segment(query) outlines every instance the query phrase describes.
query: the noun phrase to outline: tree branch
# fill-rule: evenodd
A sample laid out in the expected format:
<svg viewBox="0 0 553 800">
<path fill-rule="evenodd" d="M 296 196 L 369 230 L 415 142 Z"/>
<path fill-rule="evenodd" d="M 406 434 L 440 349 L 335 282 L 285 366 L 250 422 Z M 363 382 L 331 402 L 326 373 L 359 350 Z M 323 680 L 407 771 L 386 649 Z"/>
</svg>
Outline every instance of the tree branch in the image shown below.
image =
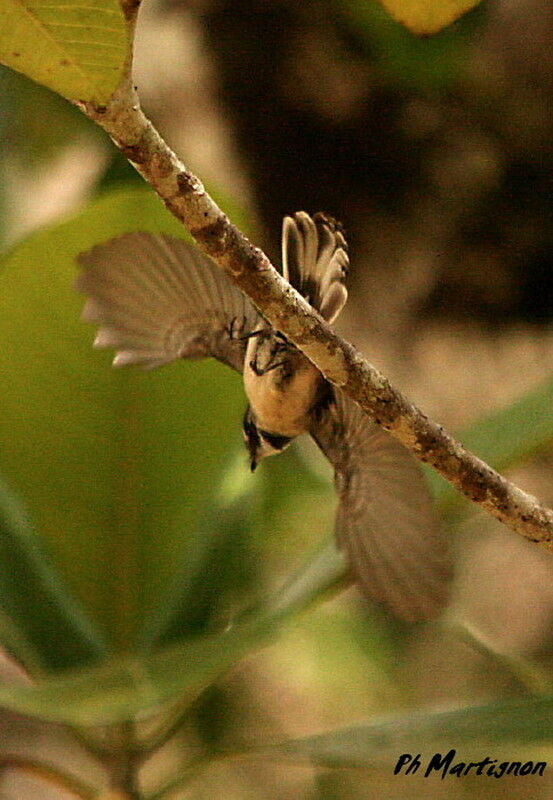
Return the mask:
<svg viewBox="0 0 553 800">
<path fill-rule="evenodd" d="M 253 246 L 211 199 L 200 182 L 177 158 L 142 112 L 135 89 L 126 80 L 107 106 L 100 107 L 84 102 L 77 104 L 85 114 L 106 130 L 117 146 L 158 194 L 170 211 L 190 232 L 201 250 L 210 256 L 254 303 L 268 321 L 291 341 L 319 368 L 326 378 L 359 404 L 375 422 L 388 431 L 420 460 L 431 465 L 459 491 L 527 539 L 553 550 L 553 511 L 539 503 L 537 499 L 521 490 L 467 450 L 441 427 L 428 418 L 404 396 L 351 345 L 342 339 L 278 273 L 261 250 Z"/>
</svg>

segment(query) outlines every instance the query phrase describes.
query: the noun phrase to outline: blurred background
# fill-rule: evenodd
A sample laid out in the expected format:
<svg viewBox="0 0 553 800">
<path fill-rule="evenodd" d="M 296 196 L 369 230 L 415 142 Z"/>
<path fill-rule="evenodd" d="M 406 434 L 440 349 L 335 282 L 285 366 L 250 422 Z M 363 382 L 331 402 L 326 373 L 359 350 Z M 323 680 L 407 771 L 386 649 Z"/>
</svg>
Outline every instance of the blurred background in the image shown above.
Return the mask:
<svg viewBox="0 0 553 800">
<path fill-rule="evenodd" d="M 553 369 L 553 9 L 548 0 L 488 0 L 437 36 L 419 39 L 397 24 L 373 0 L 149 0 L 140 11 L 135 78 L 144 108 L 185 164 L 204 181 L 223 207 L 278 264 L 281 218 L 294 210 L 326 211 L 343 223 L 350 246 L 350 300 L 337 328 L 425 412 L 449 430 L 460 431 L 545 384 Z M 449 707 L 526 694 L 529 685 L 486 650 L 510 653 L 540 671 L 550 672 L 553 639 L 553 567 L 550 556 L 463 503 L 450 508 L 448 518 L 457 565 L 450 617 L 466 620 L 483 636 L 484 648 L 437 624 L 405 630 L 348 591 L 308 612 L 272 648 L 245 662 L 198 704 L 193 737 L 204 740 L 299 737 L 413 706 Z M 89 201 L 140 186 L 140 180 L 108 141 L 66 102 L 4 68 L 0 73 L 0 233 L 7 250 L 81 212 Z M 189 630 L 205 630 L 248 597 L 278 586 L 332 527 L 333 497 L 328 473 L 304 445 L 265 468 L 250 540 L 228 539 L 214 559 L 233 572 L 232 587 L 200 578 Z M 202 774 L 183 797 L 289 798 L 541 798 L 551 797 L 552 778 L 450 781 L 393 778 L 390 770 L 329 770 L 264 763 L 216 766 Z M 190 403 L 211 368 L 214 382 L 194 409 L 203 497 L 219 473 L 224 451 L 239 450 L 240 387 L 217 368 L 179 364 L 167 379 L 177 394 L 163 426 L 169 438 L 180 403 Z M 60 543 L 56 519 L 41 510 L 48 501 L 35 487 L 42 474 L 18 469 L 28 448 L 5 445 L 0 471 L 30 505 L 56 562 L 83 601 L 96 590 L 93 566 L 83 580 L 81 544 Z M 542 440 L 534 457 L 510 471 L 515 482 L 547 503 L 553 503 L 553 451 Z M 51 382 L 27 369 L 17 389 L 47 417 Z M 165 551 L 144 551 L 158 570 L 144 596 L 154 598 L 170 571 L 166 560 L 177 549 L 177 533 Z M 110 607 L 96 596 L 91 605 L 109 629 Z M 223 419 L 216 448 L 210 423 L 216 413 Z M 42 351 L 37 328 L 24 358 Z M 186 524 L 201 520 L 200 502 L 193 501 Z M 156 376 L 147 375 L 144 393 L 156 392 Z M 17 412 L 5 419 L 6 443 Z M 83 354 L 93 335 L 82 328 Z M 108 371 L 107 356 L 97 369 Z"/>
</svg>

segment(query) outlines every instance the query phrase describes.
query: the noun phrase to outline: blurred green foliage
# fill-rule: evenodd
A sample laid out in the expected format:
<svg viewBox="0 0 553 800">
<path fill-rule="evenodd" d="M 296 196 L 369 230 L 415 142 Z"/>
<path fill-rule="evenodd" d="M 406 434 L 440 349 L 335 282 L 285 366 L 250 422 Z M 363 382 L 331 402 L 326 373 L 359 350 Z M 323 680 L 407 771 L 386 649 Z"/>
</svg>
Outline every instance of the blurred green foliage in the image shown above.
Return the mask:
<svg viewBox="0 0 553 800">
<path fill-rule="evenodd" d="M 73 142 L 82 135 L 89 137 L 103 138 L 103 134 L 89 122 L 79 110 L 54 92 L 20 74 L 0 65 L 0 100 L 2 112 L 0 116 L 0 128 L 2 135 L 0 150 L 4 155 L 9 154 L 18 161 L 21 168 L 37 171 L 63 147 L 67 147 L 68 141 Z"/>
<path fill-rule="evenodd" d="M 325 766 L 363 766 L 370 762 L 371 767 L 388 767 L 395 764 L 401 753 L 446 753 L 450 748 L 443 742 L 452 742 L 451 746 L 462 747 L 462 752 L 456 760 L 477 761 L 484 759 L 485 748 L 493 748 L 493 757 L 513 758 L 512 742 L 517 740 L 519 757 L 524 746 L 540 745 L 553 736 L 553 696 L 508 702 L 443 711 L 417 712 L 390 720 L 385 719 L 354 728 L 344 729 L 326 734 L 284 742 L 275 748 L 284 757 L 309 760 Z M 538 747 L 523 751 L 526 755 L 521 760 L 540 759 Z"/>
<path fill-rule="evenodd" d="M 92 351 L 93 330 L 79 320 L 83 299 L 73 290 L 75 254 L 101 240 L 132 229 L 181 232 L 151 192 L 119 192 L 98 200 L 77 218 L 34 235 L 10 253 L 2 269 L 1 334 L 4 344 L 0 356 L 3 379 L 3 413 L 0 420 L 3 471 L 9 482 L 26 499 L 36 523 L 71 586 L 120 649 L 129 647 L 143 614 L 171 576 L 186 537 L 210 491 L 209 475 L 213 475 L 236 437 L 243 403 L 240 382 L 218 363 L 175 365 L 155 374 L 110 370 L 109 356 Z"/>
<path fill-rule="evenodd" d="M 416 88 L 429 91 L 447 91 L 458 79 L 464 66 L 474 33 L 480 24 L 486 9 L 478 4 L 476 9 L 453 24 L 431 37 L 420 37 L 391 17 L 379 3 L 362 0 L 336 0 L 337 6 L 342 13 L 347 24 L 358 38 L 362 46 L 374 59 L 382 80 L 403 88 Z"/>
<path fill-rule="evenodd" d="M 553 440 L 553 417 L 550 412 L 553 402 L 553 380 L 548 377 L 541 386 L 504 408 L 500 408 L 476 422 L 467 430 L 458 432 L 457 439 L 468 449 L 500 472 L 527 461 L 534 456 L 551 448 Z M 429 468 L 425 468 L 427 478 L 433 490 L 433 495 L 454 522 L 467 508 L 467 504 L 460 508 L 461 495 L 437 473 Z"/>
<path fill-rule="evenodd" d="M 22 504 L 4 484 L 0 482 L 0 641 L 7 650 L 15 655 L 31 674 L 38 675 L 46 671 L 66 669 L 105 658 L 109 652 L 103 637 L 65 588 L 29 518 L 27 511 Z"/>
</svg>

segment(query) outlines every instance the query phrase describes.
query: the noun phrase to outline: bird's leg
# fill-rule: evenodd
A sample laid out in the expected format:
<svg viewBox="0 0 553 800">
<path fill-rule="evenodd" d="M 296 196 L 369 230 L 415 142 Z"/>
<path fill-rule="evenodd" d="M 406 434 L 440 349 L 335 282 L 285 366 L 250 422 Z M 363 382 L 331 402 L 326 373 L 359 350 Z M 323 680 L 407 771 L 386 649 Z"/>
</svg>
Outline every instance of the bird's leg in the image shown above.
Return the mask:
<svg viewBox="0 0 553 800">
<path fill-rule="evenodd" d="M 264 328 L 245 335 L 243 339 L 249 339 L 254 337 L 258 337 L 261 345 L 265 340 L 270 340 L 270 347 L 265 366 L 261 367 L 258 365 L 259 347 L 256 350 L 253 358 L 249 363 L 250 369 L 259 377 L 277 368 L 286 364 L 286 359 L 282 359 L 276 362 L 277 358 L 290 351 L 294 347 L 288 341 L 285 336 L 270 329 Z"/>
<path fill-rule="evenodd" d="M 268 331 L 261 329 L 243 335 L 239 337 L 240 341 L 246 341 L 252 338 L 258 337 L 262 337 L 267 338 L 271 335 Z"/>
<path fill-rule="evenodd" d="M 285 360 L 270 364 L 269 366 L 264 369 L 264 373 L 266 373 L 273 370 L 286 364 Z"/>
<path fill-rule="evenodd" d="M 250 367 L 256 376 L 260 377 L 273 370 L 281 366 L 283 366 L 287 363 L 285 361 L 281 361 L 269 364 L 267 367 L 261 368 L 258 367 L 256 361 L 252 359 L 249 363 Z"/>
<path fill-rule="evenodd" d="M 233 341 L 240 341 L 243 337 L 239 334 L 243 330 L 245 323 L 245 318 L 242 318 L 242 322 L 239 322 L 239 317 L 233 317 L 228 325 L 226 330 L 230 340 Z"/>
</svg>

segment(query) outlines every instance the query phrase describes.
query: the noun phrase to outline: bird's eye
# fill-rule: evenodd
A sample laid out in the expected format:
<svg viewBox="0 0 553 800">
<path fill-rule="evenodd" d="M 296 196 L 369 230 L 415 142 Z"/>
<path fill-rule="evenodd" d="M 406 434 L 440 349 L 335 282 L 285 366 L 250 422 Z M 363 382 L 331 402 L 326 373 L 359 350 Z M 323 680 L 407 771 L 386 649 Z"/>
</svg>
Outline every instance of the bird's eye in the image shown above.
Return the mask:
<svg viewBox="0 0 553 800">
<path fill-rule="evenodd" d="M 276 450 L 281 450 L 285 447 L 290 443 L 291 439 L 290 437 L 275 435 L 259 429 L 259 433 L 264 441 Z"/>
</svg>

